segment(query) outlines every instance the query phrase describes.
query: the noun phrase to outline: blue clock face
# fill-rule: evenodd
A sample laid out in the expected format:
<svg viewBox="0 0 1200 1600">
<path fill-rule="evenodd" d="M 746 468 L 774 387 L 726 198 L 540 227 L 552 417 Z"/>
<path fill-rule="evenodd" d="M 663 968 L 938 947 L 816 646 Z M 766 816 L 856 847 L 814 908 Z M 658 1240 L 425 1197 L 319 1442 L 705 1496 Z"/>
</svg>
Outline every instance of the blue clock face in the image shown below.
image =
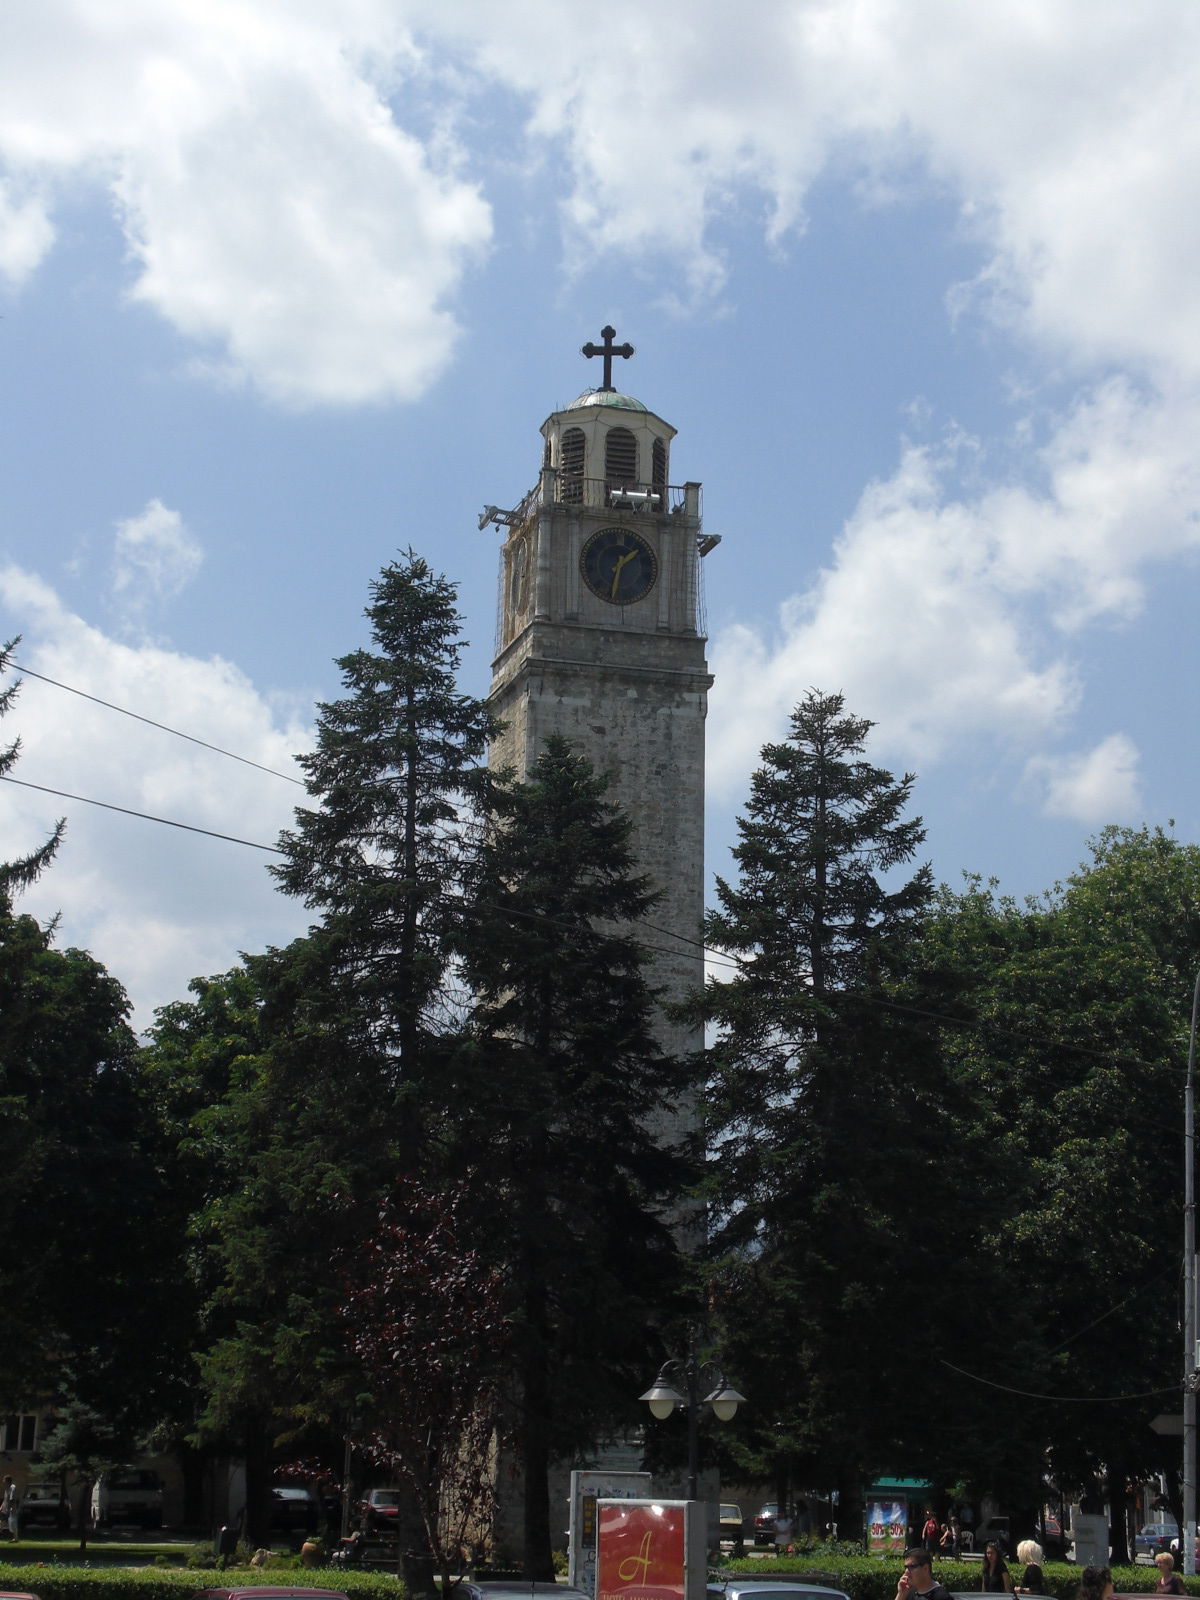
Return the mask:
<svg viewBox="0 0 1200 1600">
<path fill-rule="evenodd" d="M 584 546 L 580 558 L 581 574 L 589 589 L 602 600 L 617 605 L 628 605 L 643 599 L 653 588 L 657 578 L 657 556 L 643 537 L 630 529 L 615 526 L 601 529 L 589 537 Z"/>
</svg>

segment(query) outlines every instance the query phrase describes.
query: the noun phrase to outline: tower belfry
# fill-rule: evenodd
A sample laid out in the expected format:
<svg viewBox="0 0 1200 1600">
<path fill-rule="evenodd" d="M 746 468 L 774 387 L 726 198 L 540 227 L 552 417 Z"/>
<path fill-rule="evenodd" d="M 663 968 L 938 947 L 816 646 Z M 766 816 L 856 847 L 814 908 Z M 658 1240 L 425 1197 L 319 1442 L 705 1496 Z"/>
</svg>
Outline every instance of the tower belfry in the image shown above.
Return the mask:
<svg viewBox="0 0 1200 1600">
<path fill-rule="evenodd" d="M 710 679 L 704 653 L 699 562 L 720 540 L 702 533 L 700 483 L 671 484 L 670 454 L 676 430 L 639 401 L 611 386 L 613 357 L 629 360 L 634 347 L 615 344 L 615 329 L 604 327 L 601 345 L 585 344 L 582 355 L 603 357 L 603 383 L 545 419 L 542 467 L 536 485 L 511 513 L 488 507 L 479 521 L 504 526 L 498 632 L 489 705 L 506 726 L 489 752 L 490 765 L 528 774 L 552 734 L 569 739 L 610 779 L 609 796 L 631 816 L 639 867 L 662 893 L 645 941 L 656 950 L 650 977 L 667 1004 L 702 983 L 704 725 Z M 663 1016 L 656 1031 L 665 1051 L 682 1054 L 700 1047 L 699 1031 Z"/>
</svg>

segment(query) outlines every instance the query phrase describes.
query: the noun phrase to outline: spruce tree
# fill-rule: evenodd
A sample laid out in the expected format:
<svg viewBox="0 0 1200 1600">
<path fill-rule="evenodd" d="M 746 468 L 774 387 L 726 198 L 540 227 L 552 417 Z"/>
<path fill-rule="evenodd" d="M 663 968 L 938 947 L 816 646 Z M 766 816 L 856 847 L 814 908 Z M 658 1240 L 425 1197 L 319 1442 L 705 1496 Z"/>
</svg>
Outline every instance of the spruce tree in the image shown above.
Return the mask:
<svg viewBox="0 0 1200 1600">
<path fill-rule="evenodd" d="M 946 1111 L 936 1048 L 886 1003 L 899 952 L 915 932 L 933 891 L 928 867 L 897 877 L 924 839 L 920 819 L 905 819 L 913 778 L 898 779 L 863 758 L 870 722 L 845 713 L 842 695 L 811 691 L 794 710 L 787 740 L 764 747 L 734 852 L 741 876 L 716 883 L 719 907 L 706 922 L 709 947 L 737 962 L 734 977 L 708 986 L 705 1011 L 714 1028 L 709 1101 L 714 1242 L 726 1254 L 723 1297 L 729 1355 L 748 1392 L 771 1392 L 777 1400 L 760 1440 L 759 1470 L 817 1471 L 849 1493 L 889 1428 L 893 1450 L 905 1436 L 903 1410 L 879 1394 L 889 1348 L 899 1348 L 895 1326 L 907 1327 L 903 1287 L 909 1274 L 922 1283 L 934 1269 L 939 1209 L 953 1199 L 941 1161 Z M 922 1224 L 935 1230 L 923 1244 Z"/>
<path fill-rule="evenodd" d="M 464 974 L 476 998 L 473 1020 L 474 1087 L 464 1101 L 465 1167 L 487 1202 L 488 1230 L 509 1284 L 516 1364 L 513 1426 L 525 1492 L 524 1571 L 532 1578 L 552 1577 L 547 1475 L 550 1461 L 629 1420 L 650 1362 L 648 1325 L 678 1282 L 679 1256 L 664 1208 L 682 1194 L 689 1174 L 686 1150 L 665 1148 L 654 1138 L 654 1118 L 686 1088 L 679 1063 L 663 1058 L 653 1034 L 654 997 L 647 985 L 643 921 L 655 901 L 647 881 L 635 872 L 629 820 L 605 799 L 606 782 L 563 739 L 550 739 L 527 782 L 503 785 L 493 798 L 493 825 L 472 882 L 471 915 L 463 948 Z"/>
<path fill-rule="evenodd" d="M 342 996 L 344 1022 L 353 1026 L 357 1047 L 385 1063 L 392 1089 L 403 1097 L 412 1119 L 455 1001 L 447 992 L 450 941 L 461 911 L 462 817 L 476 805 L 488 781 L 482 762 L 494 723 L 483 702 L 460 693 L 456 681 L 461 649 L 455 586 L 410 550 L 374 581 L 367 613 L 375 649 L 359 649 L 339 660 L 347 696 L 319 707 L 317 748 L 300 759 L 316 807 L 297 810 L 297 827 L 280 838 L 289 860 L 274 870 L 283 888 L 322 914 L 320 941 L 326 989 Z"/>
</svg>

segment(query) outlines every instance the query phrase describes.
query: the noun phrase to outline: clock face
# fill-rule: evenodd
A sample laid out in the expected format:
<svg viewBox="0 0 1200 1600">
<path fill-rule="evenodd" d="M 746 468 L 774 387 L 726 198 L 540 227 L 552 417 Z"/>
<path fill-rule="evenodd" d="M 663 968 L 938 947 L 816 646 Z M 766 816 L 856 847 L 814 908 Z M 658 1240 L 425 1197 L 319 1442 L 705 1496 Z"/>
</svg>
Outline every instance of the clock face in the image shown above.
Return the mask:
<svg viewBox="0 0 1200 1600">
<path fill-rule="evenodd" d="M 586 541 L 580 556 L 581 573 L 589 589 L 600 598 L 612 604 L 627 605 L 643 599 L 653 588 L 657 578 L 657 556 L 643 537 L 630 529 L 616 526 L 600 529 Z"/>
</svg>

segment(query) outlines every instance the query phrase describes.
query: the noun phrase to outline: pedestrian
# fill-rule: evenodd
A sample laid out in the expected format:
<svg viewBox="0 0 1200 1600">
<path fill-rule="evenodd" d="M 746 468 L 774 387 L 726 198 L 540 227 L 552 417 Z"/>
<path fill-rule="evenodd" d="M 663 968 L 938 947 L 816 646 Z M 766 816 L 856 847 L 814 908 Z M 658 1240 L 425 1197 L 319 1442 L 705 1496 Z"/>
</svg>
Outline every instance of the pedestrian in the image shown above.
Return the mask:
<svg viewBox="0 0 1200 1600">
<path fill-rule="evenodd" d="M 9 1539 L 16 1541 L 18 1537 L 19 1501 L 19 1492 L 13 1478 L 9 1475 L 3 1479 L 3 1492 L 0 1498 L 0 1521 Z"/>
<path fill-rule="evenodd" d="M 1044 1577 L 1041 1565 L 1043 1558 L 1043 1547 L 1034 1540 L 1022 1540 L 1017 1547 L 1017 1559 L 1025 1564 L 1020 1583 L 1015 1586 L 1014 1592 L 1019 1593 L 1040 1595 L 1044 1594 Z"/>
<path fill-rule="evenodd" d="M 961 1533 L 957 1517 L 952 1514 L 943 1528 L 939 1544 L 941 1554 L 952 1559 L 958 1559 L 961 1541 Z"/>
<path fill-rule="evenodd" d="M 985 1546 L 981 1589 L 986 1592 L 1004 1593 L 1011 1594 L 1013 1590 L 1012 1582 L 998 1543 L 990 1539 Z"/>
<path fill-rule="evenodd" d="M 952 1600 L 950 1592 L 933 1578 L 931 1558 L 923 1546 L 913 1546 L 905 1551 L 903 1569 L 897 1587 L 895 1600 Z"/>
<path fill-rule="evenodd" d="M 922 1531 L 922 1544 L 931 1558 L 938 1547 L 940 1536 L 940 1530 L 938 1522 L 931 1507 L 926 1508 L 927 1515 Z"/>
<path fill-rule="evenodd" d="M 1182 1595 L 1187 1592 L 1182 1579 L 1174 1570 L 1174 1559 L 1170 1552 L 1164 1551 L 1157 1554 L 1154 1559 L 1159 1574 L 1154 1593 L 1159 1594 Z"/>
<path fill-rule="evenodd" d="M 777 1555 L 782 1555 L 786 1553 L 791 1543 L 793 1524 L 791 1517 L 786 1509 L 781 1507 L 774 1524 L 774 1538 Z"/>
<path fill-rule="evenodd" d="M 1084 1569 L 1080 1581 L 1077 1600 L 1109 1600 L 1113 1593 L 1113 1582 L 1110 1569 L 1106 1566 L 1089 1566 Z"/>
</svg>

